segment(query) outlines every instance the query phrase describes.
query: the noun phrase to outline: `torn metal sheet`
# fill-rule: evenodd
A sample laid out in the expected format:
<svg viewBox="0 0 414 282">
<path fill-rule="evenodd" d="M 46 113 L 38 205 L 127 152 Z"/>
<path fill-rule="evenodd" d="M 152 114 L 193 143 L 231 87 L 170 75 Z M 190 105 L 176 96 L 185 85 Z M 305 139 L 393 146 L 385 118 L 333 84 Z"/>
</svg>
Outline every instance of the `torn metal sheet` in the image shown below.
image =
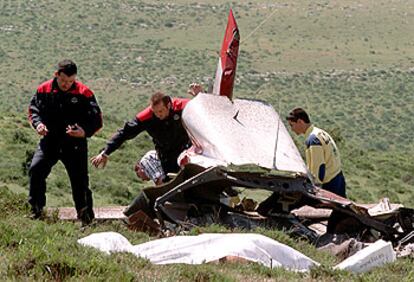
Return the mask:
<svg viewBox="0 0 414 282">
<path fill-rule="evenodd" d="M 270 169 L 300 173 L 306 176 L 307 172 L 306 166 L 280 117 L 270 104 L 262 101 L 242 99 L 230 100 L 226 97 L 200 93 L 188 103 L 183 112 L 183 121 L 187 131 L 198 148 L 202 148 L 202 156 L 215 160 L 222 163 L 239 165 L 252 164 Z"/>
<path fill-rule="evenodd" d="M 212 167 L 207 169 L 190 163 L 170 182 L 162 186 L 145 189 L 125 211 L 126 216 L 130 216 L 141 210 L 160 225 L 161 230 L 175 225 L 190 229 L 193 225 L 206 225 L 214 223 L 227 225 L 231 227 L 246 228 L 253 228 L 258 226 L 288 230 L 294 235 L 305 237 L 314 243 L 318 236 L 317 231 L 307 227 L 314 223 L 310 218 L 305 219 L 294 215 L 291 211 L 305 205 L 333 210 L 326 229 L 328 233 L 344 233 L 353 236 L 359 236 L 365 234 L 363 239 L 371 242 L 381 238 L 397 242 L 403 239 L 413 230 L 414 212 L 409 209 L 402 209 L 386 218 L 376 218 L 369 215 L 367 208 L 356 204 L 349 200 L 314 186 L 305 178 L 263 171 L 257 168 L 250 172 L 243 171 L 245 167 Z M 221 196 L 233 186 L 271 191 L 272 195 L 257 205 L 256 210 L 265 220 L 250 215 L 240 206 L 231 207 L 224 205 Z M 376 232 L 364 232 L 372 229 Z"/>
<path fill-rule="evenodd" d="M 369 207 L 368 212 L 371 216 L 380 216 L 387 215 L 398 212 L 398 209 L 403 207 L 403 205 L 401 204 L 394 204 L 390 203 L 388 198 L 382 198 L 379 202 L 378 204 L 370 206 L 366 205 Z"/>
<path fill-rule="evenodd" d="M 327 251 L 335 256 L 342 261 L 347 258 L 353 255 L 359 251 L 366 247 L 366 244 L 360 242 L 354 238 L 349 238 L 351 239 L 346 239 L 338 243 L 333 240 L 319 248 L 317 249 Z"/>
<path fill-rule="evenodd" d="M 384 265 L 384 264 L 392 262 L 396 260 L 396 255 L 390 242 L 386 242 L 382 240 L 378 240 L 378 241 L 365 248 L 346 259 L 333 268 L 351 271 L 357 273 L 361 273 L 366 272 L 372 269 L 372 268 Z"/>
<path fill-rule="evenodd" d="M 397 250 L 397 257 L 408 257 L 406 256 L 414 257 L 414 243 L 409 243 L 409 244 L 401 246 L 398 246 L 396 252 Z"/>
<path fill-rule="evenodd" d="M 392 214 L 398 212 L 399 208 L 401 208 L 404 206 L 402 204 L 398 204 L 390 203 L 388 198 L 383 198 L 376 204 L 356 204 L 359 206 L 364 208 L 368 210 L 369 215 L 375 217 Z M 316 208 L 308 206 L 304 206 L 299 208 L 292 211 L 292 213 L 299 217 L 303 218 L 314 219 L 327 219 L 330 217 L 332 210 L 328 209 Z"/>
<path fill-rule="evenodd" d="M 330 209 L 316 208 L 309 206 L 306 205 L 301 207 L 297 209 L 292 210 L 292 214 L 300 218 L 312 219 L 319 220 L 327 220 L 330 216 L 332 212 L 332 210 Z"/>
<path fill-rule="evenodd" d="M 225 32 L 224 38 L 222 44 L 219 60 L 216 72 L 216 77 L 214 83 L 213 89 L 213 93 L 217 95 L 223 95 L 229 97 L 231 100 L 233 89 L 235 76 L 236 72 L 238 52 L 239 50 L 240 36 L 236 21 L 234 17 L 231 8 L 230 10 L 227 25 Z"/>
</svg>

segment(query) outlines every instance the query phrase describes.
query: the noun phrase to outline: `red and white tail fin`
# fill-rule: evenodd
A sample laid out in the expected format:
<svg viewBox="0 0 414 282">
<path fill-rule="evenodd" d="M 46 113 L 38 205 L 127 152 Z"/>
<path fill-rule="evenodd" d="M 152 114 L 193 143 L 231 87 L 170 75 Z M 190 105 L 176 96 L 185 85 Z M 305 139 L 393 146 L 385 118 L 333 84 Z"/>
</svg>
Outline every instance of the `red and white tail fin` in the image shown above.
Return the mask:
<svg viewBox="0 0 414 282">
<path fill-rule="evenodd" d="M 239 47 L 240 37 L 239 32 L 236 21 L 235 21 L 232 10 L 230 10 L 226 29 L 224 38 L 221 49 L 220 56 L 216 73 L 213 89 L 213 94 L 225 96 L 232 100 L 232 95 L 233 89 L 236 70 Z"/>
</svg>

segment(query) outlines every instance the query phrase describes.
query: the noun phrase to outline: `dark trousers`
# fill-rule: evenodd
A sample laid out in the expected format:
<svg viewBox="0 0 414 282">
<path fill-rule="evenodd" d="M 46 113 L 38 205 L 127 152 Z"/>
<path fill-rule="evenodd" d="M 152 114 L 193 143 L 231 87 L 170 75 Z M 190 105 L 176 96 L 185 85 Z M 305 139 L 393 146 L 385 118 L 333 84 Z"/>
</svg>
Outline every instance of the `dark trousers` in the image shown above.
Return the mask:
<svg viewBox="0 0 414 282">
<path fill-rule="evenodd" d="M 180 170 L 180 166 L 179 168 L 177 161 L 178 155 L 174 160 L 174 158 L 170 160 L 161 160 L 161 165 L 165 174 L 170 173 L 176 173 Z"/>
<path fill-rule="evenodd" d="M 346 185 L 344 176 L 342 172 L 342 171 L 339 173 L 329 182 L 324 184 L 322 184 L 322 188 L 329 191 L 334 193 L 345 198 L 346 198 Z"/>
<path fill-rule="evenodd" d="M 165 158 L 160 160 L 162 169 L 163 169 L 164 173 L 164 177 L 162 180 L 164 183 L 170 180 L 170 177 L 168 177 L 167 173 L 175 173 L 179 172 L 180 168 L 177 162 L 178 155 L 174 155 L 167 158 Z"/>
<path fill-rule="evenodd" d="M 60 160 L 64 164 L 70 180 L 72 191 L 72 195 L 79 218 L 86 216 L 94 217 L 92 208 L 93 206 L 92 192 L 89 188 L 88 165 L 87 147 L 86 140 L 76 145 L 72 144 L 63 145 L 58 148 L 49 146 L 41 141 L 33 157 L 29 172 L 30 179 L 29 202 L 34 210 L 40 210 L 46 205 L 46 179 L 50 173 L 53 166 Z"/>
</svg>

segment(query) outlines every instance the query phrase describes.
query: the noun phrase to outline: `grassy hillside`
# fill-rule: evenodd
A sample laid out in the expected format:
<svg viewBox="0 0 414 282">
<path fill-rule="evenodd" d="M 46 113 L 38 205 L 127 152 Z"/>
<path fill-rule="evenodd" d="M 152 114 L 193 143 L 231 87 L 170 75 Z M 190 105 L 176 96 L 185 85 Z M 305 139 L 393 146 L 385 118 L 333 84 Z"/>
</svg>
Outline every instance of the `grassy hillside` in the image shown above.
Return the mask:
<svg viewBox="0 0 414 282">
<path fill-rule="evenodd" d="M 267 100 L 283 117 L 292 107 L 301 106 L 308 110 L 315 124 L 332 132 L 340 147 L 350 198 L 359 202 L 374 202 L 383 196 L 414 208 L 414 165 L 410 157 L 414 154 L 414 40 L 414 1 L 361 0 L 357 1 L 196 1 L 180 0 L 172 2 L 158 1 L 74 1 L 56 2 L 43 0 L 33 1 L 0 1 L 0 189 L 27 195 L 27 167 L 39 139 L 27 123 L 26 114 L 28 102 L 38 84 L 51 77 L 56 63 L 63 58 L 72 58 L 79 65 L 79 79 L 93 89 L 104 112 L 105 128 L 90 140 L 90 156 L 98 153 L 112 133 L 146 104 L 149 97 L 154 91 L 161 90 L 172 95 L 185 96 L 188 84 L 197 80 L 206 86 L 214 75 L 229 8 L 233 9 L 241 34 L 241 43 L 234 96 Z M 146 184 L 136 179 L 132 168 L 137 158 L 152 147 L 149 137 L 144 134 L 124 145 L 111 156 L 109 164 L 105 170 L 90 169 L 90 181 L 96 205 L 126 205 Z M 48 206 L 73 206 L 69 183 L 62 165 L 58 164 L 48 179 Z M 45 227 L 42 222 L 33 227 L 64 234 L 76 239 L 79 235 L 71 225 Z M 196 268 L 202 279 L 220 279 L 230 266 L 221 267 L 210 276 L 210 270 L 218 266 Z M 280 279 L 278 275 L 261 268 L 247 272 L 260 279 Z M 338 275 L 319 270 L 324 274 L 314 277 L 292 275 L 292 279 L 321 279 L 332 280 Z M 11 215 L 1 225 L 15 235 L 18 229 Z M 198 274 L 188 274 L 185 268 L 176 278 L 194 280 Z M 406 264 L 394 266 L 404 278 Z M 0 273 L 4 273 L 7 264 L 0 255 Z M 4 241 L 0 253 L 9 252 L 10 243 Z M 31 227 L 31 222 L 20 218 L 16 223 Z M 304 139 L 293 137 L 301 150 Z M 167 267 L 161 271 L 160 278 L 172 269 Z M 375 280 L 383 276 L 366 277 Z M 28 260 L 26 252 L 20 255 Z M 122 227 L 103 226 L 108 229 Z"/>
<path fill-rule="evenodd" d="M 232 7 L 240 29 L 242 39 L 235 91 L 235 97 L 252 97 L 269 101 L 283 117 L 294 106 L 302 106 L 308 109 L 314 122 L 319 126 L 335 132 L 341 140 L 340 144 L 351 198 L 364 201 L 375 201 L 384 195 L 408 205 L 414 205 L 414 197 L 410 197 L 413 185 L 412 165 L 408 157 L 413 151 L 414 124 L 413 105 L 414 44 L 408 34 L 414 33 L 413 1 L 358 1 L 318 1 L 304 4 L 300 1 L 279 2 L 241 1 L 230 3 L 220 1 L 159 3 L 148 1 L 102 2 L 98 1 L 54 3 L 46 1 L 2 1 L 0 9 L 0 94 L 1 128 L 4 133 L 0 137 L 2 156 L 0 171 L 1 183 L 16 184 L 25 189 L 27 181 L 23 164 L 33 153 L 37 138 L 25 122 L 27 104 L 36 86 L 52 76 L 54 63 L 63 58 L 73 58 L 80 67 L 79 78 L 94 90 L 104 111 L 105 128 L 90 141 L 91 154 L 97 153 L 114 131 L 146 104 L 149 96 L 158 89 L 173 95 L 185 96 L 187 85 L 197 80 L 207 85 L 214 73 L 229 8 Z M 136 180 L 132 170 L 135 160 L 152 146 L 148 136 L 141 136 L 114 154 L 106 171 L 91 170 L 91 182 L 98 204 L 126 204 L 143 184 Z M 49 178 L 50 204 L 62 205 L 70 204 L 69 189 L 62 167 L 57 167 Z M 300 148 L 303 139 L 297 139 Z"/>
<path fill-rule="evenodd" d="M 95 232 L 113 231 L 121 233 L 134 245 L 150 240 L 147 234 L 129 231 L 119 222 L 110 222 L 83 229 L 77 224 L 56 221 L 53 217 L 43 221 L 33 221 L 27 218 L 28 208 L 24 206 L 25 198 L 22 194 L 18 195 L 4 189 L 0 191 L 0 211 L 3 215 L 0 225 L 2 232 L 0 238 L 0 272 L 2 280 L 15 281 L 345 281 L 412 281 L 414 274 L 412 267 L 413 260 L 409 258 L 401 259 L 391 264 L 362 275 L 358 275 L 330 269 L 339 262 L 326 252 L 317 250 L 304 241 L 293 240 L 281 231 L 267 230 L 260 229 L 256 231 L 294 248 L 322 264 L 307 273 L 296 273 L 276 268 L 272 270 L 260 265 L 252 263 L 233 263 L 229 262 L 198 265 L 154 265 L 144 259 L 139 259 L 130 254 L 116 254 L 106 255 L 94 249 L 80 246 L 76 240 Z M 225 232 L 230 232 L 219 226 L 209 226 L 211 227 L 194 229 L 191 234 Z M 233 232 L 243 232 L 241 229 Z"/>
</svg>

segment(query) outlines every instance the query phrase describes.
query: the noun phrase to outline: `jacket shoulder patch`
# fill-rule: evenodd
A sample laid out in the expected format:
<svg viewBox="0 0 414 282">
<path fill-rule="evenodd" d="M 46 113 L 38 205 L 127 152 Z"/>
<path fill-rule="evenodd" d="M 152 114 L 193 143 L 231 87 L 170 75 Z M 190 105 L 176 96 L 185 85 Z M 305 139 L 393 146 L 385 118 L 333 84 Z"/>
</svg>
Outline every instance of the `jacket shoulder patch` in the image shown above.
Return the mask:
<svg viewBox="0 0 414 282">
<path fill-rule="evenodd" d="M 140 122 L 145 121 L 151 119 L 153 116 L 153 112 L 151 108 L 149 107 L 146 108 L 142 111 L 137 114 L 136 117 Z"/>
<path fill-rule="evenodd" d="M 37 89 L 37 92 L 40 93 L 50 93 L 52 91 L 52 87 L 53 79 L 46 81 L 39 85 Z"/>
<path fill-rule="evenodd" d="M 93 96 L 94 95 L 92 91 L 85 85 L 82 83 L 78 81 L 75 82 L 76 86 L 75 89 L 69 93 L 75 94 L 79 94 L 84 96 L 88 98 Z"/>
<path fill-rule="evenodd" d="M 311 146 L 320 146 L 322 145 L 320 141 L 315 134 L 311 134 L 306 140 L 305 143 L 307 148 L 309 148 Z"/>
<path fill-rule="evenodd" d="M 190 100 L 191 99 L 183 98 L 173 98 L 172 104 L 172 108 L 174 111 L 178 111 L 183 110 L 186 105 Z"/>
</svg>

